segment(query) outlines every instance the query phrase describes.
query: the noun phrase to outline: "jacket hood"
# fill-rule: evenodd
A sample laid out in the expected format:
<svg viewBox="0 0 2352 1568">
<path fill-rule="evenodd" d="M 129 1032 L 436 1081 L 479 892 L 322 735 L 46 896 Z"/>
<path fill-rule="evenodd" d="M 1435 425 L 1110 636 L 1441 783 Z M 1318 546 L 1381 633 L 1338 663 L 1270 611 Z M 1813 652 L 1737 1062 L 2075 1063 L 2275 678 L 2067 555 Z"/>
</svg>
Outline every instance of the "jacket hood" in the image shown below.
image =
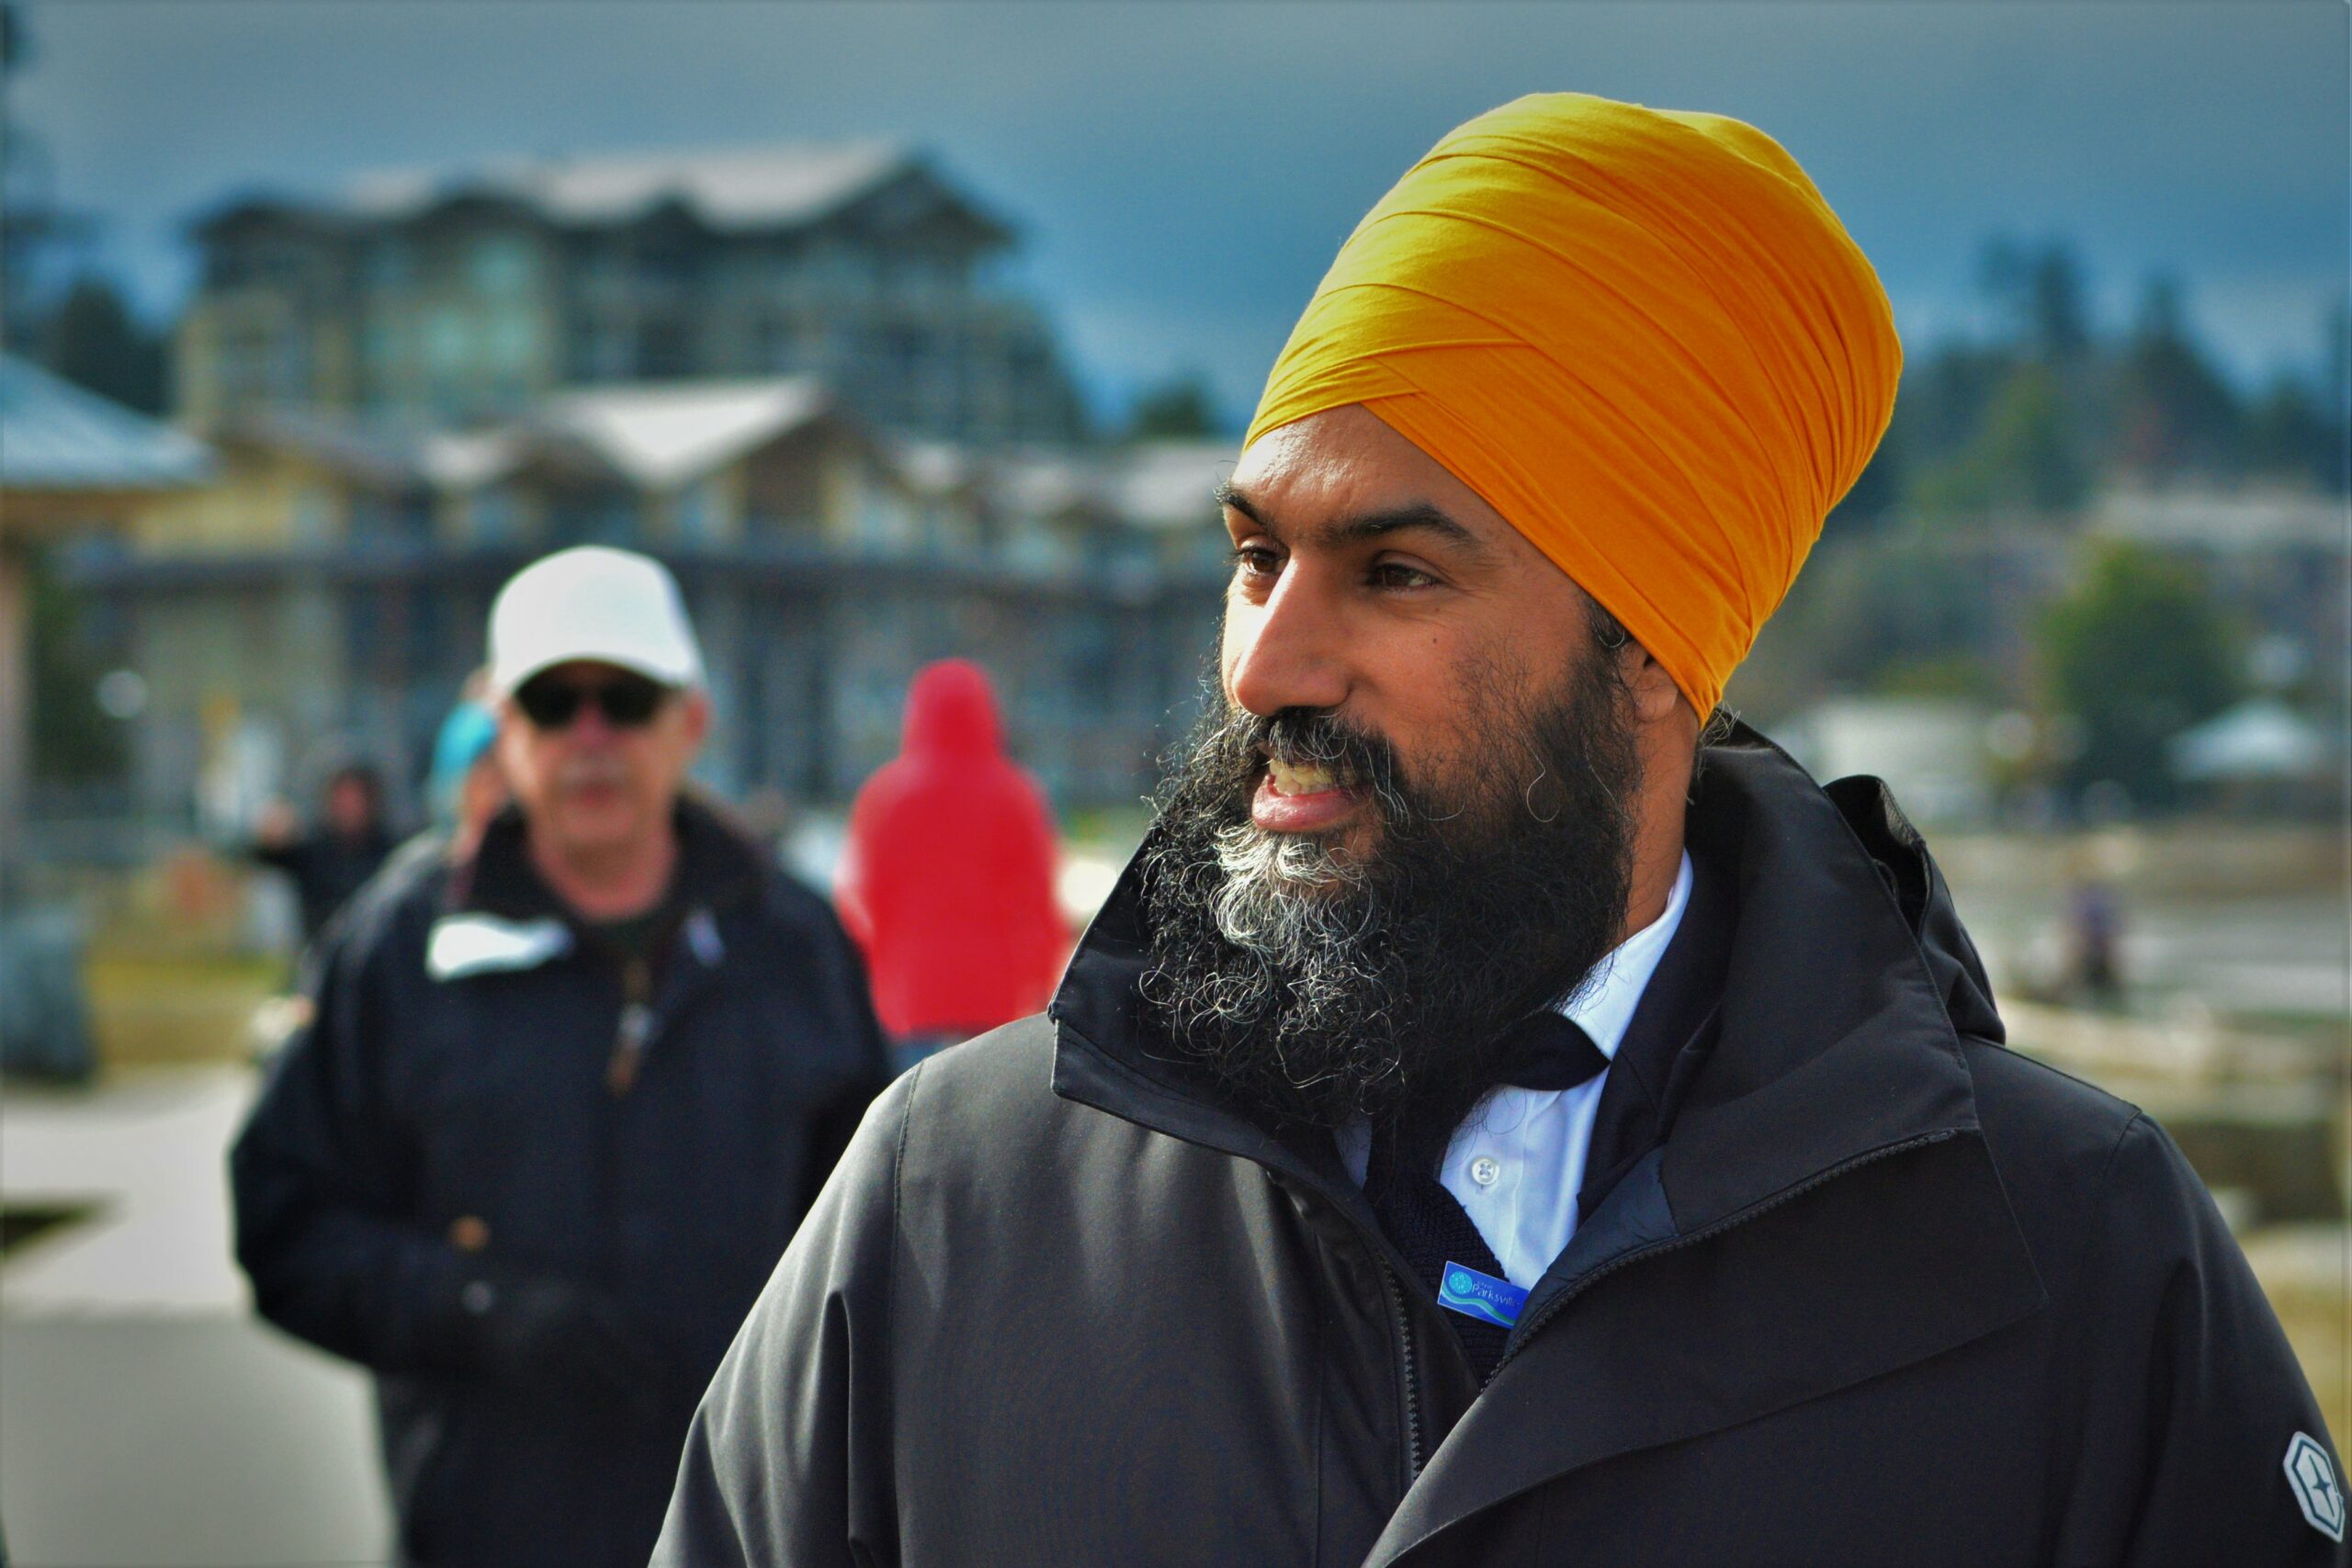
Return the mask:
<svg viewBox="0 0 2352 1568">
<path fill-rule="evenodd" d="M 2001 1038 L 1984 972 L 1926 847 L 1877 779 L 1847 779 L 1825 790 L 1768 739 L 1741 725 L 1724 745 L 1709 748 L 1685 827 L 1690 852 L 1721 873 L 1738 908 L 1724 969 L 1719 1034 L 1670 1134 L 1662 1175 L 1679 1229 L 1705 1224 L 1843 1162 L 1908 1139 L 1976 1131 L 1973 1089 L 1957 1035 Z M 1059 1030 L 1057 1084 L 1064 1093 L 1178 1135 L 1274 1165 L 1294 1161 L 1290 1142 L 1224 1108 L 1208 1077 L 1184 1057 L 1136 993 L 1148 951 L 1134 862 L 1081 942 L 1050 1012 Z"/>
<path fill-rule="evenodd" d="M 933 662 L 919 671 L 910 686 L 905 714 L 901 755 L 906 758 L 993 757 L 1001 753 L 1001 728 L 997 700 L 988 677 L 978 666 L 962 659 Z"/>
<path fill-rule="evenodd" d="M 1955 1030 L 1962 1034 L 2002 1043 L 2006 1034 L 1979 955 L 1961 921 L 1950 887 L 1920 837 L 1883 782 L 1868 774 L 1838 780 L 1822 788 L 1895 897 L 1899 914 L 1921 950 Z"/>
</svg>

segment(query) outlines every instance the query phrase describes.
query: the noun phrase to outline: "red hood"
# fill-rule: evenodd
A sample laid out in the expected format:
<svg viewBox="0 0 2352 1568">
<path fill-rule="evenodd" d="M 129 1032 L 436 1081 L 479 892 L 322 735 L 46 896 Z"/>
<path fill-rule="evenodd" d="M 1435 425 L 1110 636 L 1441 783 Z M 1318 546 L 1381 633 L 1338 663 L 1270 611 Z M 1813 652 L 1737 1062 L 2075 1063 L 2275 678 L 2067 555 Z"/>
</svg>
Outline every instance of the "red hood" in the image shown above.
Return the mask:
<svg viewBox="0 0 2352 1568">
<path fill-rule="evenodd" d="M 932 663 L 918 672 L 910 687 L 906 705 L 901 756 L 910 759 L 995 757 L 1001 754 L 1001 728 L 997 700 L 988 678 L 978 666 L 967 660 L 951 659 Z"/>
</svg>

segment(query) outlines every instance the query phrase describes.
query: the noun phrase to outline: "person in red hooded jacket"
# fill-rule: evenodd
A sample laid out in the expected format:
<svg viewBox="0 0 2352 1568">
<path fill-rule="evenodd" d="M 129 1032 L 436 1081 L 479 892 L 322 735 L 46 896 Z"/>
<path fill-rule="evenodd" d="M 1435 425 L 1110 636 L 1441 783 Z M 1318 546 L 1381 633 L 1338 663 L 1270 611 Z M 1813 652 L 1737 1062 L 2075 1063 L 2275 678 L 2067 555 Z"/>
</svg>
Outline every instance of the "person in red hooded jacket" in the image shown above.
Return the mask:
<svg viewBox="0 0 2352 1568">
<path fill-rule="evenodd" d="M 901 1068 L 934 1049 L 1043 1010 L 1070 952 L 1069 934 L 1054 898 L 1055 834 L 1041 790 L 1003 751 L 997 700 L 986 674 L 971 661 L 947 659 L 920 670 L 909 692 L 901 753 L 869 778 L 854 799 L 836 902 L 842 922 L 866 956 L 877 1014 L 897 1044 Z"/>
</svg>

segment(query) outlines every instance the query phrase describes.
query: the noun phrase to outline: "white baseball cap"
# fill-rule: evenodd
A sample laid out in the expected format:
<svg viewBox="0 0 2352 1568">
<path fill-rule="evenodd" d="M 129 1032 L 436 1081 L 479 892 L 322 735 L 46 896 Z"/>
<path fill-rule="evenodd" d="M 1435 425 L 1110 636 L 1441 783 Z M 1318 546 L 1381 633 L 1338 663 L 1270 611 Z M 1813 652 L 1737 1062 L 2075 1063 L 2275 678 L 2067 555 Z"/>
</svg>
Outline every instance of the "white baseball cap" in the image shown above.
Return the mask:
<svg viewBox="0 0 2352 1568">
<path fill-rule="evenodd" d="M 569 661 L 594 661 L 627 669 L 669 687 L 699 688 L 705 683 L 702 657 L 675 581 L 665 568 L 645 556 L 605 547 L 582 546 L 551 554 L 524 568 L 502 588 L 492 608 L 489 629 L 490 685 L 492 694 L 503 697 L 540 671 Z"/>
</svg>

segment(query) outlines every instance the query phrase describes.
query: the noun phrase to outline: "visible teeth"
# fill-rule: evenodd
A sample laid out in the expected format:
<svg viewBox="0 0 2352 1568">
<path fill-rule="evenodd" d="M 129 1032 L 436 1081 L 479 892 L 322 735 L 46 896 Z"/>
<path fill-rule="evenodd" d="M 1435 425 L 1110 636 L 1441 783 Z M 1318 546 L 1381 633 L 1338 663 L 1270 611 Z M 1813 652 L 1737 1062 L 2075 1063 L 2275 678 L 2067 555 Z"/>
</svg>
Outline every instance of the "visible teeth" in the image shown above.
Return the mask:
<svg viewBox="0 0 2352 1568">
<path fill-rule="evenodd" d="M 1270 758 L 1269 771 L 1273 787 L 1277 794 L 1291 795 L 1313 793 L 1332 787 L 1336 780 L 1329 768 L 1312 764 L 1292 764 Z"/>
</svg>

